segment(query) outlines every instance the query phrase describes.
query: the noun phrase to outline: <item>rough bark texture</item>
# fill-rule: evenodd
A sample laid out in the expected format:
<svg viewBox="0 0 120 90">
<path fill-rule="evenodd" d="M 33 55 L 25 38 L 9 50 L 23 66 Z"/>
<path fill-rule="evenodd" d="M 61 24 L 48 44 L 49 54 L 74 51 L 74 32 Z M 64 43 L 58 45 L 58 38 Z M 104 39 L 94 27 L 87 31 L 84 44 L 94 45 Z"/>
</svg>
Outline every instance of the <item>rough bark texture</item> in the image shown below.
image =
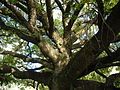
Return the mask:
<svg viewBox="0 0 120 90">
<path fill-rule="evenodd" d="M 60 8 L 62 15 L 63 35 L 61 35 L 57 32 L 60 31 L 56 27 L 54 21 L 53 15 L 53 11 L 54 7 L 51 5 L 54 4 L 51 0 L 45 0 L 45 4 L 46 10 L 44 10 L 43 3 L 39 2 L 39 3 L 35 0 L 19 0 L 15 3 L 11 3 L 11 2 L 5 0 L 1 0 L 0 3 L 4 5 L 5 7 L 0 6 L 0 14 L 11 18 L 17 22 L 24 27 L 24 29 L 11 26 L 7 25 L 2 16 L 0 18 L 0 29 L 4 30 L 6 32 L 14 32 L 17 36 L 25 41 L 30 42 L 36 45 L 40 50 L 40 54 L 41 52 L 44 57 L 43 59 L 30 57 L 11 51 L 6 51 L 4 50 L 0 52 L 0 54 L 6 55 L 10 55 L 21 59 L 25 62 L 32 62 L 32 63 L 36 62 L 41 64 L 43 66 L 38 69 L 41 70 L 44 68 L 50 69 L 47 71 L 39 72 L 31 71 L 26 69 L 26 71 L 22 71 L 14 67 L 7 65 L 1 65 L 0 69 L 0 73 L 10 73 L 15 77 L 21 79 L 31 79 L 39 82 L 44 84 L 48 86 L 50 90 L 120 90 L 114 86 L 114 81 L 118 78 L 120 77 L 119 73 L 108 77 L 105 76 L 99 72 L 98 73 L 105 78 L 106 78 L 106 82 L 104 83 L 88 80 L 77 80 L 93 71 L 95 71 L 102 68 L 109 67 L 113 65 L 120 66 L 120 63 L 113 63 L 117 61 L 119 62 L 120 57 L 120 49 L 118 49 L 114 52 L 109 52 L 108 48 L 110 44 L 120 40 L 119 39 L 120 25 L 120 1 L 112 8 L 111 12 L 108 16 L 106 20 L 104 18 L 103 20 L 104 14 L 104 4 L 102 0 L 96 0 L 97 8 L 99 13 L 98 14 L 98 21 L 97 25 L 99 29 L 99 31 L 91 38 L 86 42 L 80 50 L 76 50 L 76 53 L 73 53 L 72 51 L 74 40 L 72 42 L 73 36 L 73 31 L 72 29 L 76 20 L 79 18 L 80 11 L 84 8 L 85 3 L 77 1 L 78 0 L 69 0 L 65 2 L 63 1 L 55 0 L 56 5 Z M 98 57 L 103 51 L 104 51 L 109 55 L 101 58 L 98 58 Z M 5 78 L 0 76 L 0 80 L 3 81 L 4 79 Z M 23 13 L 24 14 L 29 16 L 24 17 Z M 39 26 L 36 25 L 40 22 Z M 24 11 L 22 12 L 18 11 L 20 10 Z M 77 40 L 76 38 L 75 41 Z"/>
</svg>

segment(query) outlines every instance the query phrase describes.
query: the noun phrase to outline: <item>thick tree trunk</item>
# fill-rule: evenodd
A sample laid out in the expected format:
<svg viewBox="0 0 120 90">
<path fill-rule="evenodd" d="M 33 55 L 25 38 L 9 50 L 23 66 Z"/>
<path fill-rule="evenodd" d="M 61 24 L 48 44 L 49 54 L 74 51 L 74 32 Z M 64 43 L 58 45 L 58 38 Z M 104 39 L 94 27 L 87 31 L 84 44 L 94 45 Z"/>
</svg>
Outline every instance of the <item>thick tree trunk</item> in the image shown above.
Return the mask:
<svg viewBox="0 0 120 90">
<path fill-rule="evenodd" d="M 74 82 L 72 82 L 60 80 L 57 78 L 55 79 L 54 77 L 54 79 L 51 83 L 51 85 L 50 90 L 120 90 L 120 88 L 117 88 L 113 86 L 106 86 L 106 83 L 96 82 L 98 81 L 86 80 L 78 80 Z"/>
<path fill-rule="evenodd" d="M 71 85 L 69 81 L 70 80 L 65 80 L 61 78 L 57 77 L 54 77 L 51 83 L 51 85 L 50 90 L 73 90 L 71 89 Z"/>
</svg>

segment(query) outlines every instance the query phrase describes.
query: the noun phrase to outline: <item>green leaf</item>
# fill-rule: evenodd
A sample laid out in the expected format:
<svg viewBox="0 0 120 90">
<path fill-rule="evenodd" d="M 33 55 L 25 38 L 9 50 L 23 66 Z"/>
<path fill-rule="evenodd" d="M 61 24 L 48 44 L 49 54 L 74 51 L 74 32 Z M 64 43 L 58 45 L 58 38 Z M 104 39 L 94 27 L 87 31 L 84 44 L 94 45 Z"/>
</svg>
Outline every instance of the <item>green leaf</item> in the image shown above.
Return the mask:
<svg viewBox="0 0 120 90">
<path fill-rule="evenodd" d="M 8 0 L 9 2 L 13 4 L 17 3 L 17 0 Z"/>
</svg>

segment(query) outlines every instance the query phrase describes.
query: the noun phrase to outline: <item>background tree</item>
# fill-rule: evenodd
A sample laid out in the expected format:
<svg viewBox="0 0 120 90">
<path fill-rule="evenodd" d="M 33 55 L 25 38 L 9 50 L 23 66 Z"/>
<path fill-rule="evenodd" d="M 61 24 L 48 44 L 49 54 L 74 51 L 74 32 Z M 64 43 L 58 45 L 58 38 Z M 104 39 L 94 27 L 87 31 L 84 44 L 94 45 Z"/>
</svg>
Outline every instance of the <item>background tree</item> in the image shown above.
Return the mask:
<svg viewBox="0 0 120 90">
<path fill-rule="evenodd" d="M 0 0 L 0 41 L 1 39 L 0 46 L 0 54 L 2 54 L 1 59 L 0 74 L 1 74 L 0 78 L 1 82 L 7 81 L 8 76 L 14 77 L 18 79 L 30 79 L 38 83 L 37 85 L 41 84 L 48 86 L 50 90 L 115 90 L 119 89 L 119 81 L 120 73 L 113 74 L 109 74 L 113 66 L 117 66 L 119 71 L 120 59 L 120 53 L 119 42 L 120 38 L 119 34 L 120 30 L 120 1 L 118 0 L 73 0 Z M 86 80 L 85 76 L 90 75 L 92 71 L 92 76 L 98 74 L 100 79 L 102 77 L 101 81 L 105 80 L 101 82 L 90 80 Z M 58 11 L 59 13 L 59 19 L 55 17 L 58 14 L 53 14 Z M 9 50 L 5 49 L 9 46 Z M 36 63 L 34 68 L 32 66 Z"/>
</svg>

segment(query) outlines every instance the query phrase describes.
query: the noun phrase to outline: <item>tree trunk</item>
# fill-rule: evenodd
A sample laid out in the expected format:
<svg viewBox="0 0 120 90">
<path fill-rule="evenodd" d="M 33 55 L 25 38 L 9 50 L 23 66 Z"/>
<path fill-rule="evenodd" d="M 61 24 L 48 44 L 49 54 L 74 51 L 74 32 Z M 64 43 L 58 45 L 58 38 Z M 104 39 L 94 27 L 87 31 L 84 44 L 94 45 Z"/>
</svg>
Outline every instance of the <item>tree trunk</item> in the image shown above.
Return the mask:
<svg viewBox="0 0 120 90">
<path fill-rule="evenodd" d="M 78 80 L 74 82 L 66 81 L 61 80 L 63 79 L 54 78 L 52 82 L 51 81 L 51 85 L 50 90 L 120 90 L 119 88 L 115 88 L 114 86 L 106 86 L 106 83 L 96 82 L 98 81 L 86 80 Z"/>
<path fill-rule="evenodd" d="M 68 80 L 66 80 L 60 77 L 60 75 L 58 76 L 54 76 L 54 78 L 53 78 L 50 86 L 50 90 L 74 90 L 72 89 L 71 88 L 71 82 Z"/>
</svg>

